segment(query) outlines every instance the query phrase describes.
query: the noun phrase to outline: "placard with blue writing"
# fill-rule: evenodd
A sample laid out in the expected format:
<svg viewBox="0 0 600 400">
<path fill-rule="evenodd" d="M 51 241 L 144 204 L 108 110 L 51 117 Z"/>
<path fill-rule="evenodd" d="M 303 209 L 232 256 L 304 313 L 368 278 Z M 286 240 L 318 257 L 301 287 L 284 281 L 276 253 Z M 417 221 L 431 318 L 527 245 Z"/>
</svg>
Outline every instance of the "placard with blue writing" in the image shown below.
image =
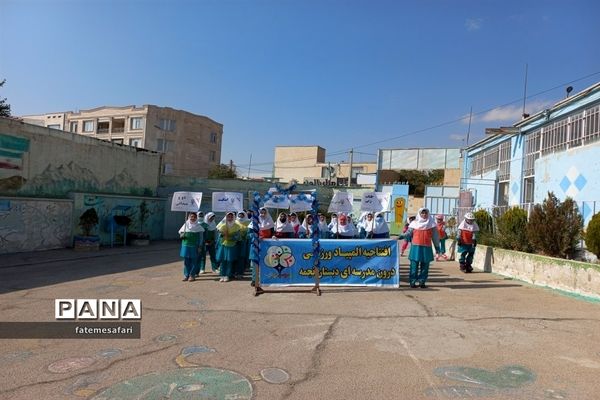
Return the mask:
<svg viewBox="0 0 600 400">
<path fill-rule="evenodd" d="M 358 286 L 399 287 L 399 265 L 397 241 L 388 239 L 376 240 L 329 240 L 320 240 L 321 249 L 320 254 L 320 285 L 343 286 Z M 294 239 L 292 240 L 262 240 L 260 244 L 260 286 L 305 286 L 314 285 L 313 251 L 311 239 Z"/>
</svg>

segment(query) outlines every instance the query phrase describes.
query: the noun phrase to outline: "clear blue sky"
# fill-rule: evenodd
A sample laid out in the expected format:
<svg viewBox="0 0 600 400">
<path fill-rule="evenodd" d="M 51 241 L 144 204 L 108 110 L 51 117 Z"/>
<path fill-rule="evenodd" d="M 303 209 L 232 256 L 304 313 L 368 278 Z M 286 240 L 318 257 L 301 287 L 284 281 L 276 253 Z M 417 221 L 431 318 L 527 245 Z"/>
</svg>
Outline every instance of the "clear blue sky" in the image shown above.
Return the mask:
<svg viewBox="0 0 600 400">
<path fill-rule="evenodd" d="M 527 112 L 536 112 L 564 97 L 564 84 L 576 80 L 573 94 L 600 80 L 600 0 L 548 1 L 340 1 L 336 0 L 186 1 L 54 1 L 0 0 L 0 77 L 8 80 L 0 95 L 7 98 L 15 115 L 82 109 L 106 105 L 154 104 L 182 109 L 209 117 L 225 125 L 221 161 L 233 160 L 245 175 L 251 152 L 256 175 L 270 172 L 274 145 L 321 145 L 331 154 L 355 147 L 358 152 L 375 154 L 378 148 L 417 147 L 461 147 L 468 125 L 466 120 L 444 124 L 467 116 L 471 106 L 475 114 L 469 143 L 484 138 L 484 128 L 510 125 L 520 119 L 526 62 L 528 66 L 528 95 L 546 92 L 528 99 Z M 357 153 L 355 160 L 372 160 L 376 157 Z M 344 154 L 328 157 L 330 162 L 349 158 Z M 488 110 L 516 101 L 503 109 Z M 413 133 L 440 124 L 444 126 Z"/>
</svg>

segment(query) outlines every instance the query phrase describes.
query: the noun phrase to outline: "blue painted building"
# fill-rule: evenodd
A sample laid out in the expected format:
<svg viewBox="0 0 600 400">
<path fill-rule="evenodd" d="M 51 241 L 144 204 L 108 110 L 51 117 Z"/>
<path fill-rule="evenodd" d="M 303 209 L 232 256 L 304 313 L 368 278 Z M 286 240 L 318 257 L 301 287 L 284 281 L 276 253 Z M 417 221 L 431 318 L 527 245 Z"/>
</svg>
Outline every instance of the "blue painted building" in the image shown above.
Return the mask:
<svg viewBox="0 0 600 400">
<path fill-rule="evenodd" d="M 600 82 L 583 91 L 561 101 L 550 108 L 528 117 L 508 128 L 490 129 L 493 133 L 483 140 L 465 149 L 461 186 L 460 207 L 489 208 L 518 205 L 524 206 L 542 202 L 550 190 L 561 200 L 571 196 L 578 204 L 586 223 L 600 208 Z"/>
</svg>

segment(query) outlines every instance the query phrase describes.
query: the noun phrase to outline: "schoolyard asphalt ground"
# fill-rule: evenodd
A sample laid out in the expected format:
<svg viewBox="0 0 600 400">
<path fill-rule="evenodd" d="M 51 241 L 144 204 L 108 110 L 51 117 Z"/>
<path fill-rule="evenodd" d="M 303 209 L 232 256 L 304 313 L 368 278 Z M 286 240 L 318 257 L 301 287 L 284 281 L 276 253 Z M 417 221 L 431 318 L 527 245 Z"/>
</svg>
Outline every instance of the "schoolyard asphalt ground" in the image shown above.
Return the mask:
<svg viewBox="0 0 600 400">
<path fill-rule="evenodd" d="M 309 293 L 266 293 L 255 298 L 248 279 L 221 284 L 212 272 L 193 282 L 182 282 L 182 266 L 176 242 L 156 242 L 148 247 L 104 249 L 96 253 L 78 253 L 69 249 L 0 256 L 0 321 L 53 321 L 55 298 L 110 298 L 142 300 L 141 339 L 0 339 L 0 399 L 9 399 L 347 399 L 600 399 L 600 304 L 486 273 L 461 274 L 456 262 L 432 262 L 428 289 L 410 289 L 406 283 L 406 258 L 401 259 L 402 282 L 399 289 L 354 288 L 346 289 L 324 288 L 321 296 Z"/>
</svg>

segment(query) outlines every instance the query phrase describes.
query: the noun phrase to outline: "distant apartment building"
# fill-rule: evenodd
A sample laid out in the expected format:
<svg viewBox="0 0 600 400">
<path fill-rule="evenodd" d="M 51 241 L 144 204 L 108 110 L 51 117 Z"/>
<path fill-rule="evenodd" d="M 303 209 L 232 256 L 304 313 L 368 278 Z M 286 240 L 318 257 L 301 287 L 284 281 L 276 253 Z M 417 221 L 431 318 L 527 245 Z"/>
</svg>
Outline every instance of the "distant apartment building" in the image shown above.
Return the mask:
<svg viewBox="0 0 600 400">
<path fill-rule="evenodd" d="M 105 140 L 115 143 L 129 145 L 163 153 L 162 166 L 162 173 L 167 175 L 205 177 L 213 166 L 220 164 L 223 129 L 223 125 L 207 117 L 198 115 L 185 111 L 151 105 L 116 107 L 104 106 L 88 110 L 73 111 L 23 116 L 25 122 Z"/>
<path fill-rule="evenodd" d="M 300 183 L 304 183 L 328 185 L 347 185 L 349 176 L 351 176 L 352 183 L 357 184 L 357 177 L 361 174 L 375 174 L 377 170 L 377 164 L 374 162 L 353 162 L 351 166 L 349 162 L 326 162 L 326 150 L 319 146 L 276 146 L 274 160 L 274 177 L 283 182 L 288 182 L 294 179 Z"/>
</svg>

